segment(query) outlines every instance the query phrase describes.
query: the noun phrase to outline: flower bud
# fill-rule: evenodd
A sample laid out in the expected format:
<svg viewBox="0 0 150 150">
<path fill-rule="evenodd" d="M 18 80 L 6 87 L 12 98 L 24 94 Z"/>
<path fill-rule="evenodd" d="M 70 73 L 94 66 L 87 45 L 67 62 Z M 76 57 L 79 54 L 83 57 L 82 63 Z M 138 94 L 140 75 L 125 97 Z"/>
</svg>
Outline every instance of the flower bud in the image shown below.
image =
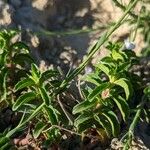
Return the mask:
<svg viewBox="0 0 150 150">
<path fill-rule="evenodd" d="M 135 46 L 134 42 L 130 42 L 129 40 L 125 40 L 124 43 L 125 45 L 125 49 L 132 50 L 136 47 Z"/>
</svg>

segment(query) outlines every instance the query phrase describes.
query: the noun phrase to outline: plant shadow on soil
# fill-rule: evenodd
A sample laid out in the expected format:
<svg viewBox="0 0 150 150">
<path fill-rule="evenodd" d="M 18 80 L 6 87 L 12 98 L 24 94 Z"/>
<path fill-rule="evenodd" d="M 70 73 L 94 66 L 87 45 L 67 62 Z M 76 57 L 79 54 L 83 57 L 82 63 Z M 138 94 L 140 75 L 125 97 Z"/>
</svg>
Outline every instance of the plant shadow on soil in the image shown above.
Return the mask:
<svg viewBox="0 0 150 150">
<path fill-rule="evenodd" d="M 8 0 L 8 4 L 10 7 L 11 13 L 11 22 L 8 24 L 1 27 L 4 28 L 18 28 L 18 27 L 22 29 L 21 39 L 27 43 L 31 48 L 31 52 L 37 63 L 40 64 L 43 60 L 47 66 L 48 65 L 60 66 L 65 73 L 68 71 L 72 63 L 75 66 L 77 66 L 82 58 L 87 52 L 88 47 L 89 47 L 88 43 L 90 42 L 90 37 L 88 33 L 73 35 L 62 36 L 58 35 L 52 36 L 46 35 L 42 33 L 38 34 L 40 32 L 44 29 L 45 30 L 55 32 L 60 32 L 67 31 L 71 29 L 78 30 L 82 29 L 84 27 L 88 28 L 92 28 L 95 21 L 92 14 L 96 10 L 91 10 L 91 5 L 90 0 L 54 0 L 53 4 L 47 3 L 42 10 L 36 5 L 33 7 L 32 1 L 28 0 L 20 1 L 20 4 L 17 5 L 14 0 Z M 13 115 L 11 109 L 6 109 L 1 112 L 0 117 L 3 121 L 3 125 L 4 129 L 3 130 L 11 124 L 13 124 L 9 117 Z M 79 150 L 80 144 L 78 148 L 73 145 L 79 144 L 78 139 L 74 139 L 77 137 L 73 137 L 69 139 L 62 143 L 68 150 L 74 148 Z M 100 148 L 99 144 L 92 145 L 89 140 L 89 143 L 84 147 L 87 149 L 95 149 L 91 146 L 95 146 Z M 33 31 L 36 34 L 32 34 Z M 3 18 L 3 14 L 1 17 L 0 18 Z"/>
<path fill-rule="evenodd" d="M 17 5 L 15 1 L 9 0 L 8 3 L 11 13 L 11 23 L 3 27 L 10 28 L 18 28 L 18 27 L 22 29 L 21 39 L 26 42 L 30 45 L 32 54 L 39 65 L 43 61 L 48 65 L 59 66 L 67 73 L 72 63 L 74 67 L 78 65 L 83 56 L 85 55 L 89 46 L 90 38 L 88 33 L 79 34 L 73 35 L 61 36 L 56 34 L 55 36 L 45 35 L 49 33 L 43 33 L 43 31 L 58 32 L 62 32 L 72 30 L 81 30 L 85 27 L 86 28 L 91 28 L 94 23 L 94 19 L 92 15 L 94 10 L 91 10 L 91 4 L 89 0 L 52 0 L 45 2 L 44 0 L 43 3 L 38 0 L 36 4 L 36 2 L 27 0 L 23 1 L 18 4 Z M 34 32 L 36 34 L 31 34 Z"/>
</svg>

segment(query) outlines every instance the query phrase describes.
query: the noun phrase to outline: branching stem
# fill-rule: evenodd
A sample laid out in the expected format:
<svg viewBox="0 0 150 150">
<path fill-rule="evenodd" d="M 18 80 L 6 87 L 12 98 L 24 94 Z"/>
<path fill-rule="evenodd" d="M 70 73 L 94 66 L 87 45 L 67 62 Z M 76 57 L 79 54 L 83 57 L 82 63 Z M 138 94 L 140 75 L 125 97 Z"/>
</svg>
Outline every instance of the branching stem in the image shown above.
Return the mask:
<svg viewBox="0 0 150 150">
<path fill-rule="evenodd" d="M 134 7 L 139 0 L 134 0 L 133 3 L 129 3 L 129 4 L 125 12 L 122 16 L 116 23 L 114 26 L 112 26 L 106 33 L 105 32 L 103 36 L 99 38 L 98 42 L 91 47 L 89 51 L 89 53 L 85 60 L 72 72 L 66 78 L 62 83 L 60 86 L 60 87 L 57 93 L 56 94 L 56 95 L 62 92 L 68 85 L 68 83 L 72 81 L 72 79 L 74 79 L 80 72 L 81 74 L 81 72 L 88 63 L 93 56 L 100 48 L 109 38 L 112 34 L 122 23 L 128 14 L 131 10 L 133 7 L 134 9 Z"/>
</svg>

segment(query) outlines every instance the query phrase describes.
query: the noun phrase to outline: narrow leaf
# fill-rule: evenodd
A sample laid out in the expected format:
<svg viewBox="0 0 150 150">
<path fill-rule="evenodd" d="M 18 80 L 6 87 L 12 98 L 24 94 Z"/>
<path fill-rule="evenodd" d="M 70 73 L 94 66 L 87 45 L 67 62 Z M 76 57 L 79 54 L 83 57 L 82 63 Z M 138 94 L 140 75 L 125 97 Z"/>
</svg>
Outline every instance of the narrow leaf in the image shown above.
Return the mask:
<svg viewBox="0 0 150 150">
<path fill-rule="evenodd" d="M 116 97 L 113 97 L 113 99 L 120 111 L 124 121 L 126 122 L 129 116 L 130 112 L 129 106 L 125 99 L 124 99 L 120 96 Z"/>
<path fill-rule="evenodd" d="M 111 135 L 111 125 L 107 120 L 103 118 L 98 116 L 98 115 L 95 114 L 94 117 L 97 122 L 102 126 L 107 134 L 108 137 L 112 136 Z"/>
<path fill-rule="evenodd" d="M 40 73 L 37 66 L 33 63 L 31 66 L 31 73 L 33 78 L 36 83 L 38 83 L 40 78 Z"/>
<path fill-rule="evenodd" d="M 101 84 L 101 85 L 96 87 L 89 95 L 88 98 L 90 101 L 94 99 L 96 97 L 102 93 L 102 91 L 106 89 L 109 85 L 109 83 L 105 83 Z"/>
<path fill-rule="evenodd" d="M 77 127 L 81 124 L 85 122 L 86 121 L 87 121 L 93 117 L 94 116 L 88 113 L 84 113 L 82 114 L 78 117 L 75 119 L 74 125 Z"/>
<path fill-rule="evenodd" d="M 43 81 L 48 79 L 52 77 L 55 77 L 60 74 L 59 73 L 57 70 L 48 70 L 44 72 L 43 72 L 41 76 L 41 80 L 43 80 Z"/>
<path fill-rule="evenodd" d="M 119 135 L 120 130 L 120 126 L 119 121 L 117 117 L 114 112 L 110 111 L 106 112 L 103 112 L 102 115 L 104 115 L 110 123 L 111 124 L 112 134 L 115 138 L 116 137 Z"/>
<path fill-rule="evenodd" d="M 24 79 L 18 82 L 15 86 L 15 91 L 21 90 L 22 89 L 26 87 L 28 87 L 34 85 L 34 81 L 31 79 L 29 78 L 25 78 L 27 79 Z"/>
<path fill-rule="evenodd" d="M 109 69 L 106 65 L 101 62 L 95 65 L 97 67 L 108 76 L 109 76 Z"/>
<path fill-rule="evenodd" d="M 124 90 L 126 95 L 126 99 L 127 101 L 132 94 L 133 92 L 133 89 L 131 83 L 129 82 L 130 81 L 124 78 L 120 78 L 120 79 L 115 81 L 114 84 L 121 86 Z"/>
<path fill-rule="evenodd" d="M 87 100 L 84 101 L 80 103 L 75 106 L 74 105 L 73 112 L 71 113 L 76 114 L 82 112 L 85 110 L 86 110 L 94 106 L 95 106 L 95 102 L 91 101 L 93 102 L 91 102 Z"/>
<path fill-rule="evenodd" d="M 117 50 L 112 50 L 112 56 L 114 60 L 124 60 L 124 57 L 120 54 L 122 53 L 115 51 Z"/>
<path fill-rule="evenodd" d="M 51 101 L 51 99 L 45 89 L 46 88 L 39 88 L 39 91 L 43 101 L 44 101 L 46 105 L 49 105 Z"/>
<path fill-rule="evenodd" d="M 4 135 L 1 134 L 0 139 L 0 147 L 4 146 L 5 144 L 9 142 L 9 138 Z"/>
<path fill-rule="evenodd" d="M 22 95 L 17 99 L 12 108 L 13 110 L 14 111 L 18 109 L 20 108 L 18 107 L 20 107 L 24 104 L 30 101 L 31 100 L 35 99 L 36 98 L 36 94 L 34 92 L 30 92 L 28 93 L 24 93 L 26 94 Z"/>
<path fill-rule="evenodd" d="M 102 82 L 99 76 L 97 75 L 99 74 L 92 73 L 90 74 L 89 74 L 85 76 L 84 76 L 82 80 L 92 83 L 98 86 L 98 84 L 99 86 Z"/>
<path fill-rule="evenodd" d="M 10 47 L 16 50 L 25 50 L 26 54 L 27 53 L 29 52 L 29 48 L 25 43 L 21 42 L 17 42 L 15 43 Z"/>
<path fill-rule="evenodd" d="M 57 111 L 55 110 L 56 109 L 51 106 L 45 106 L 44 108 L 47 114 L 49 120 L 52 125 L 56 125 L 58 122 L 58 120 Z"/>
<path fill-rule="evenodd" d="M 0 150 L 9 150 L 13 149 L 11 142 L 11 140 L 9 138 L 2 134 L 0 134 Z"/>
<path fill-rule="evenodd" d="M 33 135 L 35 139 L 39 137 L 39 136 L 46 126 L 47 125 L 43 122 L 38 122 L 35 127 L 33 133 Z"/>
<path fill-rule="evenodd" d="M 19 64 L 21 66 L 25 65 L 25 61 L 26 62 L 29 64 L 34 63 L 34 59 L 28 54 L 21 53 L 17 54 L 19 53 L 15 54 L 15 57 L 14 55 L 13 60 L 15 64 Z"/>
</svg>

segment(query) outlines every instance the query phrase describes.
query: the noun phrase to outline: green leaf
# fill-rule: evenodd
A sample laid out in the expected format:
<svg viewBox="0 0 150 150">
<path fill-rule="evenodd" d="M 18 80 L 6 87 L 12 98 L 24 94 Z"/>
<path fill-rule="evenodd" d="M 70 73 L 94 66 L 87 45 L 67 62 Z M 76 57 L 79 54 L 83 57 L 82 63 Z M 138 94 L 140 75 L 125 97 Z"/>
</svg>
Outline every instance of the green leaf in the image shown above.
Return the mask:
<svg viewBox="0 0 150 150">
<path fill-rule="evenodd" d="M 99 76 L 97 75 L 99 74 L 94 73 L 90 73 L 92 74 L 89 74 L 85 76 L 84 76 L 82 80 L 92 83 L 98 86 L 98 84 L 99 86 L 102 82 Z"/>
<path fill-rule="evenodd" d="M 99 117 L 99 116 L 95 114 L 94 117 L 97 122 L 102 126 L 107 134 L 108 137 L 112 136 L 111 135 L 111 125 L 106 119 L 102 118 L 102 116 Z"/>
<path fill-rule="evenodd" d="M 35 127 L 33 133 L 33 135 L 35 139 L 38 138 L 42 131 L 45 129 L 46 125 L 44 122 L 38 122 Z"/>
<path fill-rule="evenodd" d="M 37 106 L 36 104 L 25 103 L 25 104 L 18 108 L 17 111 L 18 112 L 23 113 L 30 114 L 34 112 Z M 24 111 L 27 110 L 26 112 Z"/>
<path fill-rule="evenodd" d="M 88 120 L 93 118 L 93 115 L 89 113 L 84 113 L 80 115 L 75 119 L 74 125 L 77 127 L 81 124 L 85 122 L 85 121 L 89 121 Z"/>
<path fill-rule="evenodd" d="M 9 142 L 9 138 L 2 134 L 0 136 L 0 147 L 2 147 L 5 143 Z"/>
<path fill-rule="evenodd" d="M 132 59 L 137 57 L 136 56 L 136 55 L 134 51 L 128 50 L 126 51 L 124 51 L 124 55 L 126 58 L 126 60 L 131 60 L 132 57 Z"/>
<path fill-rule="evenodd" d="M 44 72 L 43 72 L 41 76 L 41 79 L 44 81 L 52 77 L 55 77 L 60 74 L 59 73 L 57 70 L 48 70 Z"/>
<path fill-rule="evenodd" d="M 144 94 L 150 96 L 150 86 L 147 86 L 144 90 Z"/>
<path fill-rule="evenodd" d="M 45 89 L 46 88 L 39 88 L 40 96 L 41 94 L 42 99 L 46 105 L 49 105 L 51 103 L 51 99 Z"/>
<path fill-rule="evenodd" d="M 104 83 L 102 84 L 99 86 L 98 86 L 89 94 L 88 99 L 90 101 L 94 99 L 96 97 L 102 93 L 102 91 L 109 87 L 110 84 L 108 83 Z"/>
<path fill-rule="evenodd" d="M 54 125 L 58 124 L 58 119 L 57 110 L 51 106 L 45 106 L 44 108 L 47 114 L 49 120 L 52 125 Z"/>
<path fill-rule="evenodd" d="M 12 145 L 10 139 L 4 135 L 0 133 L 0 150 L 11 150 L 12 149 Z"/>
<path fill-rule="evenodd" d="M 130 81 L 125 78 L 120 78 L 120 79 L 115 81 L 114 84 L 121 86 L 124 90 L 125 92 L 126 98 L 128 101 L 129 97 L 133 94 L 133 89 L 131 83 L 129 82 Z"/>
<path fill-rule="evenodd" d="M 124 57 L 120 54 L 122 53 L 117 52 L 116 50 L 112 50 L 112 53 L 111 53 L 114 60 L 124 60 Z"/>
<path fill-rule="evenodd" d="M 36 94 L 33 92 L 30 92 L 26 93 L 22 95 L 17 99 L 12 108 L 13 110 L 14 111 L 18 109 L 20 108 L 18 107 L 20 107 L 24 104 L 30 101 L 31 100 L 35 99 L 36 98 Z"/>
<path fill-rule="evenodd" d="M 86 110 L 96 105 L 94 101 L 90 102 L 87 100 L 84 101 L 80 103 L 75 106 L 74 105 L 73 112 L 71 113 L 76 114 L 82 112 L 85 110 Z"/>
<path fill-rule="evenodd" d="M 130 66 L 129 62 L 124 62 L 124 63 L 118 66 L 117 71 L 118 72 L 125 72 L 123 71 L 128 70 L 131 65 Z"/>
<path fill-rule="evenodd" d="M 104 32 L 96 44 L 96 49 L 98 49 L 105 41 L 108 35 L 108 33 L 106 32 Z"/>
<path fill-rule="evenodd" d="M 11 145 L 11 142 L 8 142 L 6 143 L 1 147 L 0 146 L 1 150 L 11 150 L 15 148 Z"/>
<path fill-rule="evenodd" d="M 33 80 L 29 78 L 25 78 L 27 79 L 24 79 L 18 82 L 15 86 L 15 91 L 17 91 L 23 89 L 23 88 L 31 86 L 35 84 Z"/>
<path fill-rule="evenodd" d="M 25 50 L 26 54 L 27 53 L 29 52 L 29 48 L 25 43 L 21 42 L 17 42 L 11 45 L 11 47 L 12 49 L 17 50 Z"/>
<path fill-rule="evenodd" d="M 110 111 L 106 112 L 103 112 L 102 115 L 104 115 L 110 123 L 111 125 L 112 134 L 115 138 L 116 137 L 119 135 L 120 130 L 120 126 L 119 121 L 117 117 L 114 112 Z"/>
<path fill-rule="evenodd" d="M 91 120 L 88 120 L 78 126 L 78 132 L 81 133 L 82 133 L 88 129 L 90 129 L 94 126 L 93 119 L 89 119 Z"/>
<path fill-rule="evenodd" d="M 104 43 L 107 37 L 108 32 L 107 34 L 107 32 L 103 33 L 102 36 L 98 39 L 98 43 L 97 41 L 93 46 L 89 48 L 88 53 L 89 56 L 95 49 L 99 49 L 102 44 Z"/>
<path fill-rule="evenodd" d="M 6 65 L 6 58 L 8 54 L 6 53 L 8 52 L 2 52 L 4 53 L 0 54 L 0 69 Z"/>
<path fill-rule="evenodd" d="M 109 77 L 109 73 L 110 69 L 104 64 L 101 62 L 95 65 L 97 67 Z"/>
<path fill-rule="evenodd" d="M 116 61 L 109 56 L 107 56 L 103 58 L 102 57 L 101 62 L 103 62 L 103 64 L 105 64 L 109 66 L 110 68 L 113 67 L 113 69 L 116 65 L 115 66 L 116 62 Z"/>
<path fill-rule="evenodd" d="M 57 88 L 58 87 L 61 85 L 62 81 L 60 80 L 53 80 L 49 82 L 52 86 Z"/>
<path fill-rule="evenodd" d="M 31 72 L 33 79 L 36 83 L 38 83 L 40 78 L 40 73 L 38 68 L 34 63 L 32 64 L 31 65 Z"/>
<path fill-rule="evenodd" d="M 6 42 L 4 39 L 0 38 L 0 56 L 4 51 L 4 50 Z"/>
<path fill-rule="evenodd" d="M 117 96 L 113 97 L 113 99 L 120 111 L 124 121 L 126 122 L 129 116 L 130 112 L 129 106 L 125 99 L 122 98 L 124 97 L 119 96 L 115 97 Z"/>
<path fill-rule="evenodd" d="M 19 64 L 20 66 L 24 66 L 26 62 L 28 64 L 34 63 L 34 59 L 28 54 L 19 53 L 18 55 L 18 53 L 14 55 L 16 56 L 13 57 L 13 60 L 15 64 Z"/>
</svg>

